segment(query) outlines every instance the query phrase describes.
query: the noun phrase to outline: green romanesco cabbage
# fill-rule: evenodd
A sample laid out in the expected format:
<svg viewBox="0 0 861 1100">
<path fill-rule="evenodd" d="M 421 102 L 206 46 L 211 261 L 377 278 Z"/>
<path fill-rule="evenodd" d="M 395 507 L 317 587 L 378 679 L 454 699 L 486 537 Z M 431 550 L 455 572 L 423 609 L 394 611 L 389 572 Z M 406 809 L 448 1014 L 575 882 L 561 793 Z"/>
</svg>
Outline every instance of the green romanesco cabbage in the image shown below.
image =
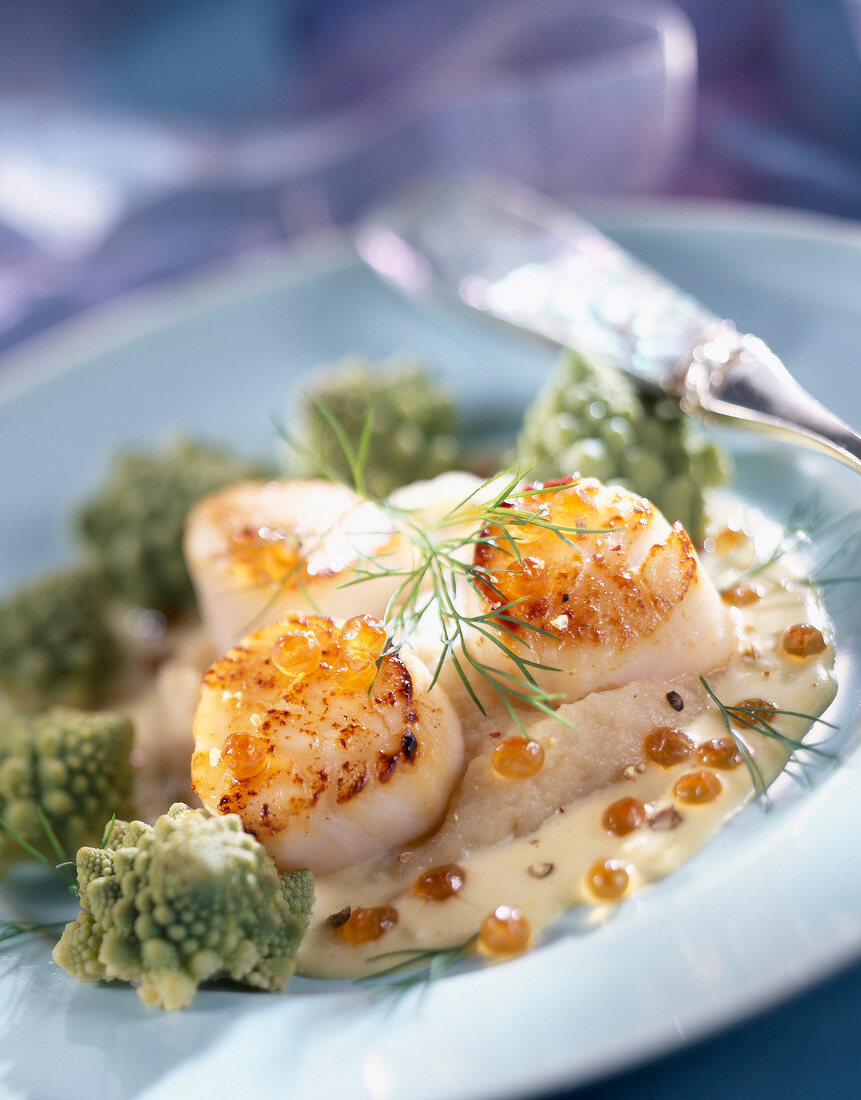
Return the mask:
<svg viewBox="0 0 861 1100">
<path fill-rule="evenodd" d="M 199 499 L 235 481 L 261 476 L 265 471 L 214 447 L 180 439 L 155 453 L 127 453 L 118 457 L 101 492 L 80 509 L 76 525 L 87 547 L 108 576 L 115 594 L 127 603 L 171 612 L 194 606 L 194 596 L 181 549 L 187 513 Z"/>
<path fill-rule="evenodd" d="M 16 706 L 36 711 L 56 702 L 86 708 L 98 705 L 120 665 L 120 650 L 107 619 L 107 584 L 103 573 L 89 568 L 79 568 L 49 575 L 19 589 L 0 604 L 0 687 Z"/>
<path fill-rule="evenodd" d="M 0 711 L 0 817 L 9 830 L 0 828 L 0 876 L 15 862 L 29 856 L 10 833 L 9 829 L 52 860 L 57 858 L 39 813 L 41 809 L 64 850 L 73 853 L 81 844 L 96 843 L 103 837 L 104 822 L 113 812 L 128 813 L 132 784 L 131 752 L 133 735 L 132 723 L 123 716 L 106 712 L 89 713 L 58 705 L 37 716 Z"/>
<path fill-rule="evenodd" d="M 177 802 L 151 826 L 138 821 L 117 821 L 103 848 L 82 848 L 76 856 L 81 911 L 75 921 L 67 925 L 54 951 L 54 960 L 78 981 L 115 980 L 133 983 L 144 1003 L 169 1010 L 188 1006 L 200 983 L 221 976 L 264 990 L 282 990 L 295 970 L 295 954 L 309 922 L 313 896 L 313 877 L 307 870 L 280 874 L 262 846 L 243 830 L 237 815 L 215 817 Z"/>
<path fill-rule="evenodd" d="M 342 446 L 319 406 L 323 406 L 339 425 L 355 454 L 358 450 L 369 416 L 369 443 L 364 470 L 364 484 L 373 494 L 384 498 L 396 487 L 458 467 L 462 449 L 457 435 L 457 413 L 453 398 L 418 363 L 401 360 L 379 365 L 356 356 L 322 371 L 308 383 L 297 434 L 302 444 L 316 462 L 293 461 L 291 473 L 317 474 L 317 466 L 333 470 L 347 481 L 351 480 L 351 471 Z"/>
<path fill-rule="evenodd" d="M 680 521 L 695 541 L 704 535 L 704 489 L 724 482 L 728 475 L 728 461 L 718 447 L 698 433 L 691 422 L 666 399 L 643 396 L 624 375 L 600 361 L 591 361 L 574 352 L 566 352 L 525 414 L 516 449 L 518 462 L 532 464 L 531 475 L 540 481 L 575 473 L 621 484 L 652 500 L 671 522 Z"/>
</svg>

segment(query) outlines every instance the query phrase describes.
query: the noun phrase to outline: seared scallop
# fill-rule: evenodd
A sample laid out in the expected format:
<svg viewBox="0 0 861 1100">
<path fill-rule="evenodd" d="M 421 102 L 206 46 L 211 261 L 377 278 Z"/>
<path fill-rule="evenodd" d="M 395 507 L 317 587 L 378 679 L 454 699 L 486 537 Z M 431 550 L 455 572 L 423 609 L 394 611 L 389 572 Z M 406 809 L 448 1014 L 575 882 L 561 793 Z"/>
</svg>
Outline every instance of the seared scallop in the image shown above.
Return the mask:
<svg viewBox="0 0 861 1100">
<path fill-rule="evenodd" d="M 490 668 L 504 687 L 506 676 L 523 677 L 507 655 L 508 650 L 529 663 L 536 682 L 560 701 L 574 701 L 592 692 L 643 679 L 671 679 L 689 673 L 700 673 L 725 664 L 738 645 L 734 623 L 681 524 L 670 525 L 650 502 L 626 490 L 575 476 L 559 482 L 531 486 L 505 503 L 505 519 L 486 527 L 475 545 L 472 581 L 460 595 L 464 615 L 475 619 L 466 629 L 470 652 Z"/>
<path fill-rule="evenodd" d="M 350 616 L 365 612 L 381 616 L 400 579 L 392 573 L 410 560 L 403 538 L 397 534 L 386 511 L 341 485 L 321 480 L 243 481 L 209 496 L 197 504 L 187 520 L 184 548 L 203 623 L 219 650 L 226 649 L 251 629 L 275 621 L 289 611 Z M 350 583 L 364 572 L 376 574 L 354 586 Z"/>
<path fill-rule="evenodd" d="M 251 634 L 205 672 L 200 703 L 194 721 L 193 786 L 205 804 L 214 812 L 239 814 L 246 829 L 258 837 L 281 870 L 304 867 L 323 874 L 395 849 L 432 830 L 441 820 L 461 770 L 463 754 L 462 726 L 441 688 L 429 690 L 430 674 L 416 658 L 386 652 L 386 632 L 379 620 L 361 615 L 340 624 L 326 617 L 292 615 Z"/>
</svg>

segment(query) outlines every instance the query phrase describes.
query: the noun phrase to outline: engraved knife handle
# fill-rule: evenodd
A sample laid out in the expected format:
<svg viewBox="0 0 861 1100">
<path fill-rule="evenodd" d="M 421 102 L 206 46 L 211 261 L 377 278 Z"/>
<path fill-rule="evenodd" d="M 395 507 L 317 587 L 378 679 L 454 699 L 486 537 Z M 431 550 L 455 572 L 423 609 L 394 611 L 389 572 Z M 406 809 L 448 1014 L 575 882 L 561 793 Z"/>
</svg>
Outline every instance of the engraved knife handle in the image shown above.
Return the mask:
<svg viewBox="0 0 861 1100">
<path fill-rule="evenodd" d="M 635 258 L 572 211 L 522 187 L 496 180 L 430 181 L 374 210 L 357 229 L 355 239 L 360 256 L 378 273 L 410 295 L 437 292 L 513 326 L 614 363 L 645 389 L 659 390 L 678 400 L 685 412 L 768 433 L 822 451 L 861 473 L 861 437 L 806 393 L 761 339 L 740 333 L 671 282 Z"/>
<path fill-rule="evenodd" d="M 819 403 L 796 382 L 779 358 L 756 336 L 740 334 L 730 321 L 716 326 L 680 363 L 676 374 L 675 387 L 682 409 L 707 421 L 714 419 L 742 425 L 813 448 L 840 460 L 861 474 L 861 436 Z"/>
</svg>

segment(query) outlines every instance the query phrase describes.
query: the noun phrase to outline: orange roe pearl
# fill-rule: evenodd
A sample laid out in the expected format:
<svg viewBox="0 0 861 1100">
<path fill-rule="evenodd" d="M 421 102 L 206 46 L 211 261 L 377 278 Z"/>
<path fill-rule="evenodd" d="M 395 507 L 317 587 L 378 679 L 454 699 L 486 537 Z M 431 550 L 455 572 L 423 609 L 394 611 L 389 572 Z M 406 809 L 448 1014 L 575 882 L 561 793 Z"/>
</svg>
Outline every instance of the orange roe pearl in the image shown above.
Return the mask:
<svg viewBox="0 0 861 1100">
<path fill-rule="evenodd" d="M 732 769 L 737 767 L 742 763 L 743 758 L 734 740 L 730 737 L 712 739 L 699 745 L 696 750 L 697 759 L 707 767 L 721 769 Z"/>
<path fill-rule="evenodd" d="M 710 802 L 717 798 L 722 789 L 721 781 L 713 772 L 704 769 L 699 771 L 686 773 L 677 780 L 673 788 L 675 796 L 681 801 L 688 804 L 702 804 Z"/>
<path fill-rule="evenodd" d="M 341 655 L 338 667 L 339 680 L 343 686 L 350 690 L 369 688 L 377 676 L 377 660 L 385 645 L 387 638 L 386 630 L 378 620 L 368 615 L 361 615 L 347 620 L 341 630 L 339 640 Z"/>
<path fill-rule="evenodd" d="M 268 760 L 267 744 L 262 738 L 250 733 L 235 733 L 227 737 L 222 748 L 221 759 L 235 780 L 246 780 L 258 775 L 267 768 Z"/>
<path fill-rule="evenodd" d="M 602 816 L 601 822 L 604 829 L 611 834 L 617 836 L 624 836 L 641 826 L 646 818 L 645 807 L 643 803 L 631 797 L 623 797 L 607 807 Z"/>
<path fill-rule="evenodd" d="M 739 726 L 751 729 L 757 728 L 759 719 L 769 723 L 775 716 L 777 709 L 775 705 L 765 700 L 758 698 L 745 699 L 726 709 L 732 721 Z"/>
<path fill-rule="evenodd" d="M 292 680 L 296 680 L 315 671 L 320 666 L 322 653 L 320 641 L 311 629 L 299 629 L 281 636 L 273 648 L 273 663 L 283 674 Z"/>
<path fill-rule="evenodd" d="M 615 901 L 620 899 L 628 888 L 629 880 L 629 874 L 624 864 L 619 860 L 613 859 L 598 860 L 591 866 L 586 875 L 586 883 L 587 887 L 594 897 L 602 901 Z"/>
<path fill-rule="evenodd" d="M 715 536 L 714 542 L 716 551 L 722 555 L 726 555 L 737 548 L 750 545 L 749 537 L 743 529 L 730 526 L 727 526 Z"/>
<path fill-rule="evenodd" d="M 724 591 L 721 595 L 724 602 L 732 606 L 746 606 L 758 601 L 761 597 L 761 593 L 755 588 L 745 585 L 740 585 Z"/>
<path fill-rule="evenodd" d="M 667 768 L 682 762 L 689 757 L 694 747 L 693 742 L 683 733 L 679 730 L 668 727 L 658 727 L 647 735 L 644 741 L 644 750 L 647 758 L 663 767 Z"/>
<path fill-rule="evenodd" d="M 375 680 L 377 673 L 377 666 L 376 659 L 369 654 L 352 654 L 342 660 L 337 669 L 337 685 L 341 690 L 352 691 L 369 689 Z"/>
<path fill-rule="evenodd" d="M 393 927 L 398 922 L 398 912 L 393 906 L 380 906 L 365 908 L 360 907 L 352 910 L 347 920 L 336 929 L 336 933 L 346 942 L 352 946 L 376 940 Z"/>
<path fill-rule="evenodd" d="M 387 640 L 387 634 L 384 626 L 379 620 L 369 615 L 358 615 L 346 621 L 340 631 L 339 641 L 343 651 L 353 653 L 370 653 L 377 657 L 382 650 Z"/>
<path fill-rule="evenodd" d="M 299 555 L 294 547 L 283 538 L 272 533 L 265 529 L 259 531 L 243 532 L 233 535 L 233 543 L 230 549 L 230 570 L 236 578 L 249 584 L 260 584 L 283 580 L 296 571 L 300 561 Z"/>
<path fill-rule="evenodd" d="M 540 542 L 548 535 L 547 528 L 540 522 L 527 521 L 523 520 L 511 524 L 508 529 L 510 533 L 521 547 Z M 548 510 L 546 506 L 535 513 L 536 520 L 547 522 L 548 518 Z"/>
<path fill-rule="evenodd" d="M 492 754 L 492 765 L 497 774 L 506 779 L 525 779 L 534 776 L 543 767 L 545 755 L 543 747 L 536 741 L 523 737 L 515 736 L 506 738 L 497 745 Z"/>
<path fill-rule="evenodd" d="M 414 893 L 425 900 L 434 901 L 443 901 L 453 896 L 461 890 L 466 880 L 466 872 L 457 864 L 448 864 L 428 870 L 420 875 L 416 880 L 413 887 Z"/>
<path fill-rule="evenodd" d="M 597 527 L 597 509 L 592 502 L 580 496 L 576 490 L 561 490 L 551 496 L 551 510 L 553 521 L 557 526 L 566 527 L 583 527 L 588 529 Z"/>
<path fill-rule="evenodd" d="M 787 628 L 783 636 L 783 648 L 790 655 L 803 658 L 814 656 L 822 652 L 827 647 L 824 638 L 820 630 L 809 624 L 797 624 Z"/>
<path fill-rule="evenodd" d="M 504 905 L 499 907 L 482 921 L 478 937 L 478 949 L 487 956 L 509 956 L 517 954 L 527 949 L 531 939 L 531 928 L 528 921 L 519 910 Z"/>
</svg>

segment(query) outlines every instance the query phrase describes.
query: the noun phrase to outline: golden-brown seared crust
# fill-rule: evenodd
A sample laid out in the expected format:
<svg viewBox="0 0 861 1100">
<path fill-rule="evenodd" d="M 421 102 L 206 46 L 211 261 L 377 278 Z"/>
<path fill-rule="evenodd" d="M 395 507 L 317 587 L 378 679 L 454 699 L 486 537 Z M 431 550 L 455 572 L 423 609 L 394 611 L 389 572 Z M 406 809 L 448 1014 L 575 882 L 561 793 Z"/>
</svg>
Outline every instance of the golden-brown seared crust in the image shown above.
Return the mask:
<svg viewBox="0 0 861 1100">
<path fill-rule="evenodd" d="M 411 676 L 398 654 L 384 656 L 371 689 L 350 690 L 340 685 L 338 629 L 332 620 L 317 616 L 296 617 L 292 622 L 311 628 L 321 644 L 320 668 L 293 680 L 280 669 L 271 653 L 290 626 L 290 620 L 259 630 L 214 663 L 203 675 L 204 692 L 222 693 L 219 703 L 226 704 L 227 723 L 220 735 L 220 742 L 235 734 L 249 734 L 265 744 L 269 766 L 252 778 L 233 778 L 226 767 L 213 767 L 206 751 L 196 751 L 191 764 L 194 788 L 205 802 L 223 813 L 238 813 L 257 835 L 276 834 L 300 813 L 311 808 L 328 795 L 340 806 L 359 798 L 376 783 L 388 783 L 398 768 L 415 766 L 421 752 Z"/>
<path fill-rule="evenodd" d="M 622 491 L 614 492 L 594 483 L 572 478 L 559 483 L 554 493 L 525 492 L 509 502 L 513 513 L 533 513 L 539 522 L 526 524 L 516 517 L 510 525 L 487 527 L 474 552 L 474 577 L 489 609 L 505 608 L 499 620 L 527 642 L 541 631 L 563 642 L 584 642 L 621 649 L 652 634 L 683 599 L 699 569 L 691 542 L 681 525 L 674 526 L 663 540 L 653 544 L 638 563 L 634 547 L 656 516 L 650 503 Z M 560 534 L 539 526 L 542 521 L 565 529 Z M 598 530 L 602 533 L 578 533 L 577 529 Z"/>
<path fill-rule="evenodd" d="M 193 786 L 207 807 L 217 813 L 237 812 L 245 828 L 259 837 L 281 871 L 304 866 L 321 875 L 393 849 L 425 833 L 441 819 L 462 766 L 463 738 L 460 723 L 443 691 L 430 692 L 431 674 L 416 657 L 386 652 L 387 634 L 380 620 L 364 613 L 340 623 L 322 616 L 292 614 L 249 635 L 207 671 L 194 723 Z"/>
</svg>

